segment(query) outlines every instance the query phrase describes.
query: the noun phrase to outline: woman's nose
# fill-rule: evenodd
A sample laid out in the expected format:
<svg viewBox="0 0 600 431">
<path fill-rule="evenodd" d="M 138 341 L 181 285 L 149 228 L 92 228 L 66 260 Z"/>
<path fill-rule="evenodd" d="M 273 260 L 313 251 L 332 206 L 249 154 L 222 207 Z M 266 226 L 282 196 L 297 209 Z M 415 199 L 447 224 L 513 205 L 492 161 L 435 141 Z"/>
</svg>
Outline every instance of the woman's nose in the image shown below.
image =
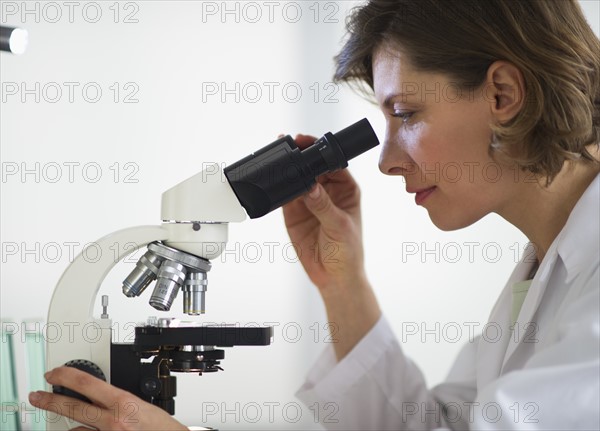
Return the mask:
<svg viewBox="0 0 600 431">
<path fill-rule="evenodd" d="M 411 171 L 414 164 L 413 160 L 410 157 L 405 151 L 399 138 L 388 130 L 385 137 L 379 161 L 379 168 L 381 172 L 387 175 L 404 175 Z"/>
</svg>

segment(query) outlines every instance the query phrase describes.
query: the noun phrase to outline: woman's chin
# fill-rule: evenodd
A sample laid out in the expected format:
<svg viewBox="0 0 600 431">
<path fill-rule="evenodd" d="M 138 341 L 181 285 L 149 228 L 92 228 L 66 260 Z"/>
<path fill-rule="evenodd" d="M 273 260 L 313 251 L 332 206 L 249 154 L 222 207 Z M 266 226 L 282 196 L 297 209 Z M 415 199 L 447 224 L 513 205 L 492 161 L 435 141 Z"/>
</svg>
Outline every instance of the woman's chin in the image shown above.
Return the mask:
<svg viewBox="0 0 600 431">
<path fill-rule="evenodd" d="M 481 217 L 476 218 L 458 217 L 454 217 L 450 214 L 438 214 L 428 211 L 430 219 L 435 226 L 439 229 L 446 232 L 453 231 L 465 228 L 473 224 L 478 221 Z"/>
</svg>

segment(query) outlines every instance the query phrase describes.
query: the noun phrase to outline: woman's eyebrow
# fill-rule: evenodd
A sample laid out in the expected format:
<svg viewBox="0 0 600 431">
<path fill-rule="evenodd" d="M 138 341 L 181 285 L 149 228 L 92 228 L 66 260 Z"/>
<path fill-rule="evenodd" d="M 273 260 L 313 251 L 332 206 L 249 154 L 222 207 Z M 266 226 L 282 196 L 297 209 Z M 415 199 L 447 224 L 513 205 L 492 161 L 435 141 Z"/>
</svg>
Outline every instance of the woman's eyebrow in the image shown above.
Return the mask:
<svg viewBox="0 0 600 431">
<path fill-rule="evenodd" d="M 387 108 L 391 108 L 392 107 L 394 102 L 399 98 L 404 102 L 408 96 L 416 95 L 413 93 L 393 93 L 386 96 L 386 97 L 383 103 L 383 106 Z"/>
</svg>

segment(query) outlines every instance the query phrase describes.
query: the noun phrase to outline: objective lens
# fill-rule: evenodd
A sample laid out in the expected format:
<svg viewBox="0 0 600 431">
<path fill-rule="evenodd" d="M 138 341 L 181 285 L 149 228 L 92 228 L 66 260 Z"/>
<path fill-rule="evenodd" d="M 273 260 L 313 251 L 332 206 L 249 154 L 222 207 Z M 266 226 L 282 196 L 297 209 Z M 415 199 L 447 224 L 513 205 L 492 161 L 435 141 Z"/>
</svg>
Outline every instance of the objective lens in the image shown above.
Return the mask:
<svg viewBox="0 0 600 431">
<path fill-rule="evenodd" d="M 207 277 L 206 273 L 200 272 L 193 272 L 188 274 L 183 287 L 184 298 L 183 299 L 184 303 L 183 313 L 190 315 L 197 315 L 205 313 L 205 293 L 207 289 Z"/>
<path fill-rule="evenodd" d="M 250 218 L 258 218 L 279 207 L 310 190 L 319 175 L 347 167 L 349 160 L 378 145 L 379 141 L 368 120 L 364 119 L 335 134 L 327 133 L 311 146 L 301 151 L 297 146 L 291 136 L 286 136 L 226 168 L 224 172 L 234 192 Z"/>
<path fill-rule="evenodd" d="M 132 297 L 139 296 L 157 276 L 163 259 L 156 255 L 151 251 L 147 251 L 138 261 L 135 268 L 123 282 L 123 293 L 128 297 Z"/>
<path fill-rule="evenodd" d="M 186 270 L 184 266 L 178 263 L 171 261 L 165 261 L 161 266 L 157 278 L 157 282 L 149 302 L 155 309 L 162 311 L 169 311 L 174 300 L 178 292 L 186 277 Z"/>
</svg>

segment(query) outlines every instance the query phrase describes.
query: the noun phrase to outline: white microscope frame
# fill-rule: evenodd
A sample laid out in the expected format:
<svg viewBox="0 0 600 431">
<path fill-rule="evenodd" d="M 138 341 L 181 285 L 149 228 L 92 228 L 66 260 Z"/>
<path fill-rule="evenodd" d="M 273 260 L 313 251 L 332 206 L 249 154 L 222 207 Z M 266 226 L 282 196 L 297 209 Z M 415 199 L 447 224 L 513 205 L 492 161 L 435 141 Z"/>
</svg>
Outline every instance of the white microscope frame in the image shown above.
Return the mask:
<svg viewBox="0 0 600 431">
<path fill-rule="evenodd" d="M 163 224 L 159 226 L 142 226 L 125 229 L 108 235 L 94 243 L 94 259 L 89 258 L 87 249 L 77 256 L 64 272 L 55 289 L 50 304 L 47 323 L 49 333 L 55 332 L 46 341 L 47 369 L 51 370 L 75 359 L 89 360 L 99 366 L 110 384 L 110 355 L 112 336 L 112 319 L 93 317 L 93 310 L 100 287 L 107 274 L 122 258 L 154 241 L 161 241 L 174 248 L 209 260 L 219 256 L 227 243 L 228 222 L 240 222 L 246 219 L 246 214 L 218 164 L 210 164 L 201 172 L 163 193 L 161 213 Z M 61 431 L 73 428 L 77 423 L 64 417 L 48 416 L 47 431 Z M 115 243 L 120 246 L 115 257 Z"/>
</svg>

